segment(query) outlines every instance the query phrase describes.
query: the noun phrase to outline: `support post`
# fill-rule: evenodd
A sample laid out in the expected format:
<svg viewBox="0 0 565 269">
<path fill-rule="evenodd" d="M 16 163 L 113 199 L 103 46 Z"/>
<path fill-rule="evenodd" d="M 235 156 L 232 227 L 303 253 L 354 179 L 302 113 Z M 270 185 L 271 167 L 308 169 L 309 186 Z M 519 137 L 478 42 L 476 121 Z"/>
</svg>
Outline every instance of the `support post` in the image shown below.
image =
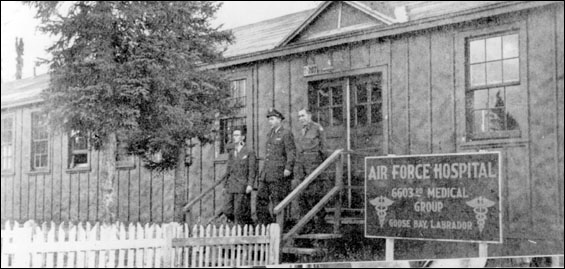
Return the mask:
<svg viewBox="0 0 565 269">
<path fill-rule="evenodd" d="M 394 239 L 392 238 L 386 238 L 385 255 L 385 261 L 393 261 L 394 259 Z"/>
<path fill-rule="evenodd" d="M 488 244 L 486 243 L 479 243 L 479 251 L 478 255 L 480 258 L 484 258 L 488 257 Z"/>
</svg>

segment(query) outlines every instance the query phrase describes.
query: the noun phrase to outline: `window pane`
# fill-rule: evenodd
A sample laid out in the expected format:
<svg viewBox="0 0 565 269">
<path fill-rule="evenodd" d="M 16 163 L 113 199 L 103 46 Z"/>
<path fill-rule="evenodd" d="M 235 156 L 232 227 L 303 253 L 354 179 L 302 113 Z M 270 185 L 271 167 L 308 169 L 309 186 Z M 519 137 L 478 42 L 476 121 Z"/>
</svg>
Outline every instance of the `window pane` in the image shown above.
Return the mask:
<svg viewBox="0 0 565 269">
<path fill-rule="evenodd" d="M 473 108 L 476 109 L 487 109 L 488 107 L 488 90 L 477 90 L 473 92 Z"/>
<path fill-rule="evenodd" d="M 47 155 L 41 155 L 41 165 L 39 166 L 43 167 L 47 167 Z"/>
<path fill-rule="evenodd" d="M 485 64 L 474 64 L 476 65 L 471 65 L 470 70 L 470 80 L 471 86 L 476 86 L 485 85 Z"/>
<path fill-rule="evenodd" d="M 341 87 L 332 87 L 332 104 L 335 105 L 340 105 L 343 103 L 343 99 Z"/>
<path fill-rule="evenodd" d="M 332 111 L 333 114 L 332 115 L 333 119 L 332 124 L 333 126 L 337 126 L 342 125 L 343 121 L 343 108 L 341 107 L 334 107 Z"/>
<path fill-rule="evenodd" d="M 323 126 L 328 126 L 329 124 L 329 110 L 327 109 L 321 109 L 319 112 L 319 123 Z"/>
<path fill-rule="evenodd" d="M 505 106 L 505 102 L 504 97 L 505 99 L 504 93 L 504 89 L 502 88 L 493 88 L 489 90 L 489 108 L 498 108 L 503 107 Z"/>
<path fill-rule="evenodd" d="M 359 126 L 363 126 L 367 124 L 367 110 L 366 106 L 357 106 L 356 110 L 357 124 Z"/>
<path fill-rule="evenodd" d="M 484 39 L 480 39 L 482 40 L 478 40 L 472 41 L 470 43 L 470 63 L 484 62 L 485 60 L 485 43 Z"/>
<path fill-rule="evenodd" d="M 323 88 L 318 91 L 319 101 L 318 107 L 327 107 L 329 104 L 329 93 L 328 88 Z"/>
<path fill-rule="evenodd" d="M 503 37 L 503 57 L 505 58 L 518 57 L 519 53 L 518 34 L 515 34 L 511 35 L 507 35 Z"/>
<path fill-rule="evenodd" d="M 489 61 L 494 60 L 498 60 L 502 58 L 502 46 L 501 37 L 494 37 L 486 40 L 486 60 Z"/>
<path fill-rule="evenodd" d="M 487 84 L 497 84 L 502 82 L 502 63 L 501 61 L 498 61 L 494 62 L 490 62 L 486 64 Z"/>
<path fill-rule="evenodd" d="M 473 132 L 475 133 L 486 132 L 488 129 L 488 110 L 479 110 L 473 112 Z"/>
<path fill-rule="evenodd" d="M 504 73 L 503 78 L 504 76 L 504 82 L 508 82 L 519 81 L 519 60 L 520 59 L 516 58 L 515 59 L 505 60 L 503 62 L 503 67 Z"/>
<path fill-rule="evenodd" d="M 356 84 L 356 91 L 357 99 L 357 103 L 366 103 L 368 99 L 367 98 L 367 94 L 366 83 L 358 83 L 360 84 Z"/>
<path fill-rule="evenodd" d="M 527 97 L 525 92 L 518 86 L 513 86 L 509 87 L 506 87 L 506 104 L 507 130 L 527 130 L 525 129 L 527 122 Z"/>
<path fill-rule="evenodd" d="M 382 100 L 382 95 L 381 86 L 379 82 L 375 82 L 371 83 L 371 101 L 373 102 L 377 102 L 381 100 Z"/>
<path fill-rule="evenodd" d="M 75 154 L 73 155 L 74 159 L 74 164 L 75 166 L 81 164 L 86 164 L 88 163 L 88 159 L 87 154 Z"/>
<path fill-rule="evenodd" d="M 490 113 L 489 114 L 489 131 L 502 131 L 506 129 L 504 110 L 504 108 L 497 108 L 495 109 L 491 109 Z"/>
<path fill-rule="evenodd" d="M 378 123 L 382 121 L 381 106 L 380 102 L 379 104 L 372 104 L 371 107 L 371 123 Z"/>
</svg>

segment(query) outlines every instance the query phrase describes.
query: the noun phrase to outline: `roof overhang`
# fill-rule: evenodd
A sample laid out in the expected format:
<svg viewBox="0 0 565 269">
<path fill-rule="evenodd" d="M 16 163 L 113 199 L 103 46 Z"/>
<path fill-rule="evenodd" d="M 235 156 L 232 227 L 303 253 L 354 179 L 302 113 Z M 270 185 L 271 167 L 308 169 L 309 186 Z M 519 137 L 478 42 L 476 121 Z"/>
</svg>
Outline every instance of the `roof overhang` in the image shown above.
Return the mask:
<svg viewBox="0 0 565 269">
<path fill-rule="evenodd" d="M 563 3 L 560 1 L 536 1 L 534 2 L 503 2 L 459 12 L 446 16 L 444 15 L 396 24 L 340 34 L 319 39 L 290 44 L 285 46 L 259 52 L 231 57 L 222 62 L 202 67 L 208 69 L 214 69 L 243 64 L 296 54 L 333 46 L 396 35 L 437 27 L 460 23 L 485 17 L 495 16 L 543 6 L 556 3 Z"/>
<path fill-rule="evenodd" d="M 307 19 L 298 27 L 279 42 L 275 47 L 276 48 L 281 47 L 286 45 L 290 42 L 297 36 L 304 31 L 308 25 L 309 25 L 327 8 L 335 1 L 325 1 L 319 5 Z M 387 25 L 390 25 L 397 22 L 395 18 L 392 18 L 384 14 L 370 8 L 363 4 L 356 1 L 340 1 L 349 5 L 354 8 L 382 22 Z"/>
</svg>

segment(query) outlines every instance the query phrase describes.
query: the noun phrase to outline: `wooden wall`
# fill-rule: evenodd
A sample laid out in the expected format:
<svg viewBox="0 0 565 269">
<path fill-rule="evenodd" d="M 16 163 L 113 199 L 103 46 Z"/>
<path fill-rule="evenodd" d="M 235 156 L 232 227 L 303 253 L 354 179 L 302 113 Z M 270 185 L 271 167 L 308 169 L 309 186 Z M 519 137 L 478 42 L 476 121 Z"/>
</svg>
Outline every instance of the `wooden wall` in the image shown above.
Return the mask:
<svg viewBox="0 0 565 269">
<path fill-rule="evenodd" d="M 498 150 L 502 152 L 504 169 L 502 183 L 504 236 L 505 244 L 489 248 L 490 255 L 547 254 L 563 253 L 563 165 L 564 116 L 563 95 L 563 4 L 555 5 L 522 13 L 354 44 L 234 67 L 235 72 L 244 73 L 247 79 L 249 133 L 259 158 L 264 158 L 266 137 L 269 128 L 266 117 L 268 109 L 274 106 L 286 116 L 285 126 L 298 133 L 299 125 L 296 115 L 298 108 L 307 104 L 307 79 L 303 75 L 303 66 L 312 58 L 320 67 L 328 53 L 337 67 L 334 76 L 339 77 L 342 71 L 380 66 L 386 66 L 388 86 L 383 114 L 388 132 L 385 136 L 385 153 L 396 155 L 465 152 L 484 150 Z M 528 93 L 528 127 L 523 139 L 503 142 L 471 143 L 465 142 L 464 49 L 461 34 L 468 31 L 487 30 L 491 27 L 516 23 L 527 36 L 522 36 L 526 61 L 521 63 L 526 78 L 522 77 L 522 86 Z M 84 173 L 67 173 L 65 167 L 67 156 L 65 139 L 59 136 L 52 139 L 51 173 L 32 175 L 26 169 L 29 156 L 29 109 L 15 110 L 17 122 L 16 147 L 23 151 L 16 151 L 16 173 L 11 176 L 2 176 L 2 219 L 72 221 L 96 220 L 101 217 L 101 186 L 97 179 L 100 172 L 101 153 L 92 153 L 92 170 Z M 159 174 L 146 171 L 137 160 L 134 169 L 120 170 L 116 188 L 118 192 L 117 216 L 124 221 L 160 222 L 173 220 L 174 188 L 172 173 Z M 186 183 L 177 185 L 186 189 L 185 200 L 194 197 L 221 177 L 225 170 L 225 158 L 216 158 L 214 145 L 197 145 L 191 149 L 194 162 L 186 171 Z M 476 245 L 461 243 L 431 243 L 400 240 L 398 246 L 420 250 L 412 252 L 428 257 L 477 256 Z M 221 187 L 193 209 L 192 213 L 205 219 L 222 207 Z"/>
</svg>

